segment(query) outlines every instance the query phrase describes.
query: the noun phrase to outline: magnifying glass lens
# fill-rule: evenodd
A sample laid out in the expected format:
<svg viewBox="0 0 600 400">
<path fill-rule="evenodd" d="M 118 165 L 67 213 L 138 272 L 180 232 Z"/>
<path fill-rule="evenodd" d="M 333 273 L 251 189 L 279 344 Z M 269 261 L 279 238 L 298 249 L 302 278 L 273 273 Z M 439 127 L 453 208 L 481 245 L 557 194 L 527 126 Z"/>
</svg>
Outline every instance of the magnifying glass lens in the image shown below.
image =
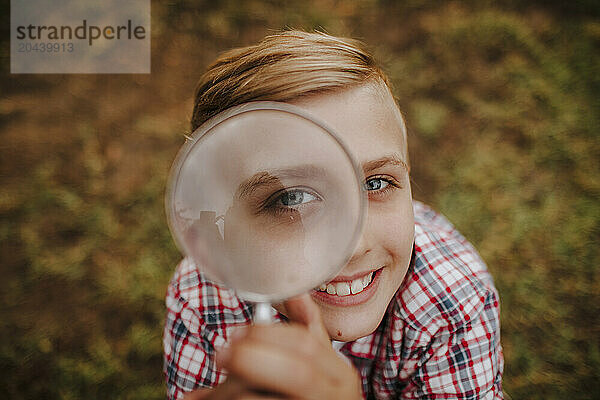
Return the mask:
<svg viewBox="0 0 600 400">
<path fill-rule="evenodd" d="M 361 186 L 362 176 L 346 149 L 332 132 L 298 108 L 282 103 L 258 102 L 234 108 L 204 124 L 183 147 L 174 163 L 167 192 L 167 210 L 171 231 L 182 251 L 193 259 L 207 277 L 234 289 L 243 299 L 259 302 L 279 301 L 307 291 L 336 275 L 352 254 L 359 235 L 364 211 L 364 194 Z"/>
</svg>

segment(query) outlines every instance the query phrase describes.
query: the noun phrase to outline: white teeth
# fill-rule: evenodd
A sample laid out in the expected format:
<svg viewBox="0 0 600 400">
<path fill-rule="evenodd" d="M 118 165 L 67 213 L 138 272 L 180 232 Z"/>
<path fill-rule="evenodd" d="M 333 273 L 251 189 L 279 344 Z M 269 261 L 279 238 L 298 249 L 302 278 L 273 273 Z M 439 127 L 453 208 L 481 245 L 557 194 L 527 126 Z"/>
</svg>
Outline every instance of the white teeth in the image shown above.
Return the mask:
<svg viewBox="0 0 600 400">
<path fill-rule="evenodd" d="M 356 294 L 360 292 L 364 289 L 365 286 L 363 282 L 363 281 L 362 277 L 361 279 L 357 279 L 351 282 L 351 290 L 352 294 Z"/>
<path fill-rule="evenodd" d="M 372 279 L 373 273 L 372 271 L 371 273 L 370 273 L 366 275 L 362 278 L 364 287 L 368 286 Z"/>
<path fill-rule="evenodd" d="M 327 293 L 330 294 L 336 294 L 336 289 L 334 285 L 334 284 L 329 283 L 331 284 L 327 284 L 326 289 Z"/>
<path fill-rule="evenodd" d="M 321 284 L 318 288 L 319 292 L 320 291 L 326 292 L 331 295 L 346 296 L 352 294 L 357 294 L 361 292 L 371 283 L 372 279 L 374 273 L 372 272 L 362 277 L 351 281 L 338 282 L 325 284 Z"/>
<path fill-rule="evenodd" d="M 347 282 L 338 282 L 335 284 L 336 288 L 336 294 L 339 296 L 346 296 L 350 294 L 351 292 L 350 288 L 350 284 Z"/>
</svg>

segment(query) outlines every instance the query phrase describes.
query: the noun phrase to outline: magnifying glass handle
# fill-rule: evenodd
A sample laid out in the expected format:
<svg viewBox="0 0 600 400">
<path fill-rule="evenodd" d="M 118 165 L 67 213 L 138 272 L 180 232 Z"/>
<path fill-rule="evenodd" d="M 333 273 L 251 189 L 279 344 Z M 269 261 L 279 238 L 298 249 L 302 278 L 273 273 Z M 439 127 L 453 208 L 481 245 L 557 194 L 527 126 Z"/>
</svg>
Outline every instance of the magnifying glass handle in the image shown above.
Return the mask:
<svg viewBox="0 0 600 400">
<path fill-rule="evenodd" d="M 266 302 L 259 302 L 254 305 L 254 315 L 253 320 L 254 324 L 259 325 L 271 324 L 274 320 L 272 315 L 270 303 Z"/>
</svg>

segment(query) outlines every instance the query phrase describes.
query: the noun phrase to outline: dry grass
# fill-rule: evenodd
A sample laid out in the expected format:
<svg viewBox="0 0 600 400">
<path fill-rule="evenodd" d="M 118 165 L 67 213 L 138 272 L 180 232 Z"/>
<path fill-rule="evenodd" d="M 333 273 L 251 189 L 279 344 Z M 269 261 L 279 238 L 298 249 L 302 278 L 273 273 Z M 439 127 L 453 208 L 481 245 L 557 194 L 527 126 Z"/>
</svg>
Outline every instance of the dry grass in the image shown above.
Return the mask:
<svg viewBox="0 0 600 400">
<path fill-rule="evenodd" d="M 272 30 L 287 26 L 309 29 L 316 28 L 364 39 L 384 61 L 409 124 L 415 196 L 443 211 L 476 246 L 488 263 L 501 294 L 503 341 L 506 359 L 505 390 L 514 399 L 596 398 L 600 395 L 599 300 L 600 179 L 598 127 L 600 123 L 600 27 L 598 8 L 591 1 L 545 7 L 510 1 L 500 3 L 412 1 L 286 2 L 284 8 L 271 1 L 180 2 L 153 3 L 152 72 L 151 76 L 9 75 L 3 63 L 0 104 L 1 151 L 0 246 L 3 282 L 0 297 L 3 322 L 0 326 L 0 392 L 11 398 L 163 398 L 161 338 L 164 288 L 179 257 L 167 231 L 162 203 L 166 173 L 187 129 L 193 88 L 205 65 L 221 50 L 255 41 Z"/>
</svg>

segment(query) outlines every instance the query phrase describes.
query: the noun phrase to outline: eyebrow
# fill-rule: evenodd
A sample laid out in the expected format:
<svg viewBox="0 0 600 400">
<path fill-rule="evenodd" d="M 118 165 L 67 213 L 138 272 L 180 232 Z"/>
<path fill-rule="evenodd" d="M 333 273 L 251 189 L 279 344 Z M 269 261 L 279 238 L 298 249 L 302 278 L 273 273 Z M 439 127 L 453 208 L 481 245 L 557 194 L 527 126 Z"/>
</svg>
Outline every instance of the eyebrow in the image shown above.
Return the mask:
<svg viewBox="0 0 600 400">
<path fill-rule="evenodd" d="M 315 178 L 324 176 L 325 172 L 325 169 L 311 165 L 300 166 L 282 169 L 275 169 L 268 171 L 264 171 L 258 172 L 242 182 L 238 187 L 236 193 L 236 197 L 241 198 L 250 196 L 258 189 L 262 186 L 282 185 L 281 180 L 283 179 L 296 178 Z"/>
<path fill-rule="evenodd" d="M 270 171 L 261 171 L 256 173 L 241 183 L 236 191 L 236 198 L 249 197 L 258 189 L 262 186 L 282 185 L 281 180 L 292 178 L 315 178 L 324 176 L 326 171 L 322 168 L 311 165 L 300 166 L 282 169 L 274 169 Z M 408 165 L 395 153 L 390 155 L 364 163 L 362 167 L 365 174 L 370 171 L 378 169 L 388 165 L 398 165 L 409 171 Z"/>
<path fill-rule="evenodd" d="M 365 174 L 370 171 L 378 169 L 388 165 L 398 165 L 409 171 L 409 168 L 406 162 L 401 159 L 398 155 L 394 154 L 387 156 L 374 160 L 368 161 L 363 164 L 363 170 Z"/>
</svg>

